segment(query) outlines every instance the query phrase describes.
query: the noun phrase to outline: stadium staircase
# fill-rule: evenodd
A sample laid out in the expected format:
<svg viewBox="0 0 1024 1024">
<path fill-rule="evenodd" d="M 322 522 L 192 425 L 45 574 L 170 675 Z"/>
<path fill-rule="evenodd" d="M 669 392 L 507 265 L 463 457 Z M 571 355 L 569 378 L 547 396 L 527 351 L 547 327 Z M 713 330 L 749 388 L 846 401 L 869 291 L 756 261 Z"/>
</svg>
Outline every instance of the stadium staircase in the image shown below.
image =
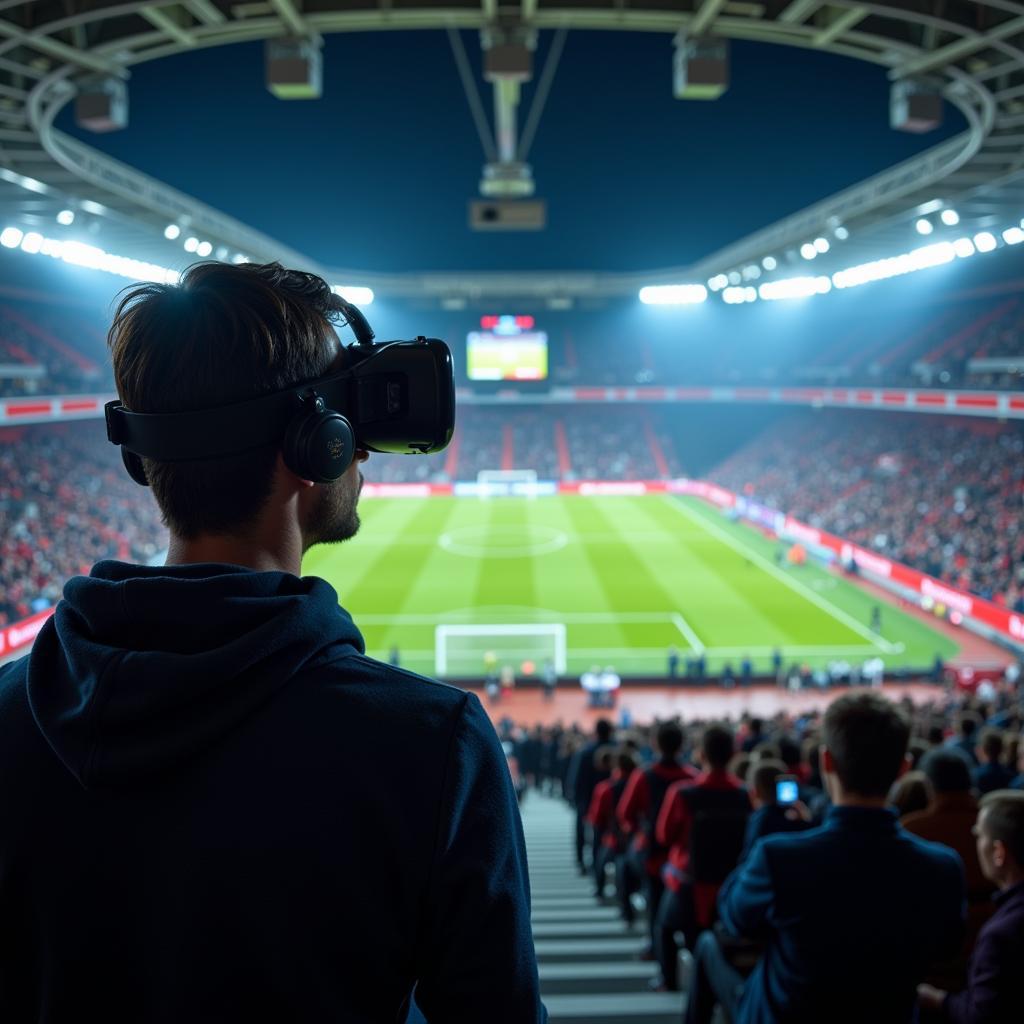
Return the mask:
<svg viewBox="0 0 1024 1024">
<path fill-rule="evenodd" d="M 615 906 L 598 902 L 592 895 L 593 882 L 576 871 L 572 851 L 574 816 L 565 802 L 531 791 L 524 799 L 522 812 L 530 869 L 533 932 L 538 959 L 542 994 L 553 1024 L 681 1024 L 684 997 L 677 993 L 648 992 L 646 987 L 657 971 L 655 964 L 637 959 L 645 943 L 646 929 L 639 924 L 630 930 L 622 921 Z"/>
</svg>

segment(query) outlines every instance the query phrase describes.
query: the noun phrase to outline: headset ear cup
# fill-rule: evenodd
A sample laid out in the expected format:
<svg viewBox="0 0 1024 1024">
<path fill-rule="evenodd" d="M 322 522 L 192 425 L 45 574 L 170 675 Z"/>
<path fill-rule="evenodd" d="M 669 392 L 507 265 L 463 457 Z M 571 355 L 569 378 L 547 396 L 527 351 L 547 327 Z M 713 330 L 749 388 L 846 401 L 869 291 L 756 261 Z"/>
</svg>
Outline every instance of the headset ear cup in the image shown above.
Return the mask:
<svg viewBox="0 0 1024 1024">
<path fill-rule="evenodd" d="M 355 450 L 354 432 L 348 420 L 340 414 L 332 411 L 324 411 L 296 416 L 288 426 L 282 447 L 285 464 L 299 477 L 319 483 L 333 482 L 342 476 L 352 462 Z"/>
<path fill-rule="evenodd" d="M 141 457 L 135 453 L 130 451 L 122 445 L 121 449 L 122 461 L 128 473 L 135 482 L 143 486 L 148 486 L 149 484 Z"/>
</svg>

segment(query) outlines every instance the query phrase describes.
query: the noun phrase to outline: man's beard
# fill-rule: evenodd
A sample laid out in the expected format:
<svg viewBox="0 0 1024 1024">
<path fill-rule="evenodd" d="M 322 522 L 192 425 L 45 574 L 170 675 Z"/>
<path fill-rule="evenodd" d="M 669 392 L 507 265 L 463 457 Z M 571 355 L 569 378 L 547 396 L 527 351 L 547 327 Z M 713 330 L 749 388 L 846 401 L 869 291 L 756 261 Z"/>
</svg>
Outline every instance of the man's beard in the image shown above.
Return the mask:
<svg viewBox="0 0 1024 1024">
<path fill-rule="evenodd" d="M 354 491 L 346 475 L 333 483 L 321 485 L 319 489 L 319 499 L 306 531 L 307 548 L 315 544 L 343 542 L 355 536 L 360 526 L 360 520 L 357 509 L 358 498 L 364 482 L 361 470 L 358 474 L 358 482 Z"/>
</svg>

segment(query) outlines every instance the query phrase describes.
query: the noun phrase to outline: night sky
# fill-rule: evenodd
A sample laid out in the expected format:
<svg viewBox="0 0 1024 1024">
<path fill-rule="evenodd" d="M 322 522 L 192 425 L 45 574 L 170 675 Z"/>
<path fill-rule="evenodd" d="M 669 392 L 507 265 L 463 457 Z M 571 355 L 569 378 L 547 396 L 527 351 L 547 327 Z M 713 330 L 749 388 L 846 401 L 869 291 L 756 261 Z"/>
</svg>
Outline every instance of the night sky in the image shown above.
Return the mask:
<svg viewBox="0 0 1024 1024">
<path fill-rule="evenodd" d="M 671 94 L 671 36 L 651 33 L 571 32 L 530 157 L 539 197 L 548 201 L 548 228 L 541 233 L 478 234 L 466 227 L 466 201 L 477 196 L 483 154 L 443 31 L 332 34 L 325 40 L 323 100 L 279 102 L 263 86 L 263 44 L 244 44 L 207 50 L 138 66 L 130 82 L 131 124 L 125 132 L 102 136 L 76 132 L 67 107 L 57 123 L 97 147 L 247 222 L 329 266 L 381 271 L 575 269 L 634 270 L 687 264 L 748 233 L 945 139 L 964 127 L 960 113 L 948 106 L 944 128 L 921 138 L 888 128 L 888 82 L 883 68 L 844 58 L 780 46 L 733 42 L 731 89 L 714 103 L 676 101 Z M 477 35 L 462 35 L 473 64 L 480 65 Z M 535 64 L 535 82 L 552 35 L 544 33 Z M 520 120 L 523 124 L 533 89 L 526 87 Z M 491 87 L 481 84 L 486 108 L 491 111 Z"/>
</svg>

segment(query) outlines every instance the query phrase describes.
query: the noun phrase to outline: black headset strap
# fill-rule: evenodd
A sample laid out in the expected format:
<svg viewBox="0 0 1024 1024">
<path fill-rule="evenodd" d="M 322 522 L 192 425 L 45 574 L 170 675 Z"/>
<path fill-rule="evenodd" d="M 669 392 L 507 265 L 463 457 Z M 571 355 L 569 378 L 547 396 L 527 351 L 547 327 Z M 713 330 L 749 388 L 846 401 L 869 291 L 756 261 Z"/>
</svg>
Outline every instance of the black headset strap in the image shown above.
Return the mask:
<svg viewBox="0 0 1024 1024">
<path fill-rule="evenodd" d="M 307 382 L 289 389 L 227 406 L 181 413 L 135 413 L 125 410 L 120 400 L 106 403 L 105 412 L 108 439 L 139 455 L 165 462 L 201 460 L 236 454 L 281 441 L 291 420 L 303 410 L 303 396 L 312 389 L 322 397 L 327 409 L 344 413 L 349 408 L 352 379 L 351 370 L 343 374 Z"/>
</svg>

